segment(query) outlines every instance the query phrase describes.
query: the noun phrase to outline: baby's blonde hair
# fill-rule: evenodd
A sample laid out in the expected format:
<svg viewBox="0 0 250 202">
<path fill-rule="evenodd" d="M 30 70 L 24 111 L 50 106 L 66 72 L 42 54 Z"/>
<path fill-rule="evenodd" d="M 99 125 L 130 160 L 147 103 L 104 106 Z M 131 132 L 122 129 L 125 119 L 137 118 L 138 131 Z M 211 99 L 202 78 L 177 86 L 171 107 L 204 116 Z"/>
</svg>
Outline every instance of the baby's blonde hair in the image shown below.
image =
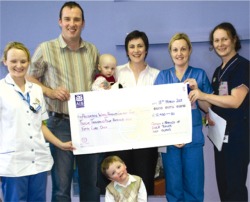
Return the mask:
<svg viewBox="0 0 250 202">
<path fill-rule="evenodd" d="M 109 54 L 105 53 L 107 54 L 104 54 L 100 55 L 99 61 L 99 65 L 102 65 L 103 61 L 108 58 L 114 60 L 115 62 L 116 63 L 117 63 L 116 59 L 113 55 Z"/>
</svg>

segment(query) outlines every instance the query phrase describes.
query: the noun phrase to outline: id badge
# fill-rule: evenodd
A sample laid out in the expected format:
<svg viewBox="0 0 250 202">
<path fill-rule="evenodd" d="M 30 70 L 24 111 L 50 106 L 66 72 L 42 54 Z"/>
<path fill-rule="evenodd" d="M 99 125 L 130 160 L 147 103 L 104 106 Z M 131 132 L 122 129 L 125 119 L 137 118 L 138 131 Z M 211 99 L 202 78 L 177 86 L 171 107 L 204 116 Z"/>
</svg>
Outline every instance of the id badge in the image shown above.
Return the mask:
<svg viewBox="0 0 250 202">
<path fill-rule="evenodd" d="M 228 95 L 228 85 L 227 81 L 223 81 L 220 83 L 219 90 L 219 95 Z"/>
</svg>

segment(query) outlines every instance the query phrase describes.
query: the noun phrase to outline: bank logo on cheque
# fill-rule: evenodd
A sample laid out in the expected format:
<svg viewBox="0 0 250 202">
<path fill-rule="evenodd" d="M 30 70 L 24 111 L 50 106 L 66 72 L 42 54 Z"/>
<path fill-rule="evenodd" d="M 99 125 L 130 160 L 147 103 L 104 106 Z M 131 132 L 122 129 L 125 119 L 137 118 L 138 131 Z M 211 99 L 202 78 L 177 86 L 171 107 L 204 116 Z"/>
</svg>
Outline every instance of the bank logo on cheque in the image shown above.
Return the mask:
<svg viewBox="0 0 250 202">
<path fill-rule="evenodd" d="M 83 94 L 77 94 L 79 95 L 75 95 L 75 100 L 76 108 L 83 108 L 84 106 L 84 98 Z"/>
</svg>

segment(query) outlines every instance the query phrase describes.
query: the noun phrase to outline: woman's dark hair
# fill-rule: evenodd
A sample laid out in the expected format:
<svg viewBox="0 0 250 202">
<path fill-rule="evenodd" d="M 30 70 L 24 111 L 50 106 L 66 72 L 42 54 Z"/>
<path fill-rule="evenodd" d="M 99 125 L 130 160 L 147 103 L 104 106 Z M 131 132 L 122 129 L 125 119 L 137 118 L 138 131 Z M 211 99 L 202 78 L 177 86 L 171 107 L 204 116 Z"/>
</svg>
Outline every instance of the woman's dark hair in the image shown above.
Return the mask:
<svg viewBox="0 0 250 202">
<path fill-rule="evenodd" d="M 129 41 L 132 41 L 130 40 L 141 38 L 143 41 L 145 45 L 146 51 L 146 53 L 145 58 L 146 58 L 148 53 L 149 43 L 147 35 L 143 32 L 136 30 L 135 30 L 131 32 L 126 36 L 125 41 L 125 48 L 127 56 L 128 56 L 128 45 Z"/>
<path fill-rule="evenodd" d="M 226 31 L 231 40 L 236 40 L 235 43 L 235 50 L 236 52 L 241 49 L 241 43 L 239 39 L 239 37 L 236 30 L 232 24 L 228 22 L 224 22 L 220 24 L 215 27 L 211 32 L 209 38 L 210 43 L 211 47 L 210 50 L 213 50 L 213 43 L 214 37 L 213 39 L 214 32 L 218 29 L 222 29 Z"/>
<path fill-rule="evenodd" d="M 63 8 L 67 7 L 72 8 L 76 7 L 80 9 L 82 13 L 82 21 L 84 21 L 84 12 L 80 5 L 77 3 L 73 1 L 68 1 L 70 2 L 65 2 L 61 8 L 60 11 L 59 15 L 59 19 L 63 18 L 62 17 L 62 12 Z"/>
</svg>

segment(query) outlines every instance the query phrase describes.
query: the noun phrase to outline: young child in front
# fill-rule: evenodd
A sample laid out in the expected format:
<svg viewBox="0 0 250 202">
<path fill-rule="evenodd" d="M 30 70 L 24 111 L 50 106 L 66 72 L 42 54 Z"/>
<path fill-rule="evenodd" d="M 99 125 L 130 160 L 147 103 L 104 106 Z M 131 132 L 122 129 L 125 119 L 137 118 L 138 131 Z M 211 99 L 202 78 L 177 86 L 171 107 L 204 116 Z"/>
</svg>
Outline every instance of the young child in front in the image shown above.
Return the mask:
<svg viewBox="0 0 250 202">
<path fill-rule="evenodd" d="M 92 85 L 92 89 L 93 91 L 102 90 L 108 90 L 112 88 L 121 88 L 121 85 L 117 84 L 115 84 L 115 78 L 114 76 L 117 64 L 117 62 L 114 56 L 110 54 L 102 54 L 100 57 L 98 67 L 99 72 L 95 75 L 93 84 Z"/>
<path fill-rule="evenodd" d="M 30 61 L 30 54 L 28 50 L 22 43 L 16 42 L 10 42 L 5 46 L 3 57 L 3 64 L 7 67 L 9 72 L 6 77 L 0 80 L 0 175 L 2 182 L 3 201 L 19 202 L 17 201 L 46 201 L 46 193 L 47 173 L 51 168 L 53 164 L 53 159 L 50 152 L 49 143 L 46 142 L 45 139 L 53 144 L 63 150 L 73 150 L 72 142 L 61 142 L 58 138 L 54 136 L 42 121 L 48 119 L 48 115 L 45 107 L 45 103 L 43 95 L 42 88 L 36 84 L 27 81 L 25 77 Z"/>
<path fill-rule="evenodd" d="M 103 161 L 101 165 L 101 172 L 111 181 L 106 188 L 105 198 L 105 202 L 146 202 L 147 200 L 147 192 L 143 181 L 141 177 L 127 173 L 127 168 L 125 164 L 122 159 L 121 159 L 117 156 L 107 156 Z"/>
</svg>

